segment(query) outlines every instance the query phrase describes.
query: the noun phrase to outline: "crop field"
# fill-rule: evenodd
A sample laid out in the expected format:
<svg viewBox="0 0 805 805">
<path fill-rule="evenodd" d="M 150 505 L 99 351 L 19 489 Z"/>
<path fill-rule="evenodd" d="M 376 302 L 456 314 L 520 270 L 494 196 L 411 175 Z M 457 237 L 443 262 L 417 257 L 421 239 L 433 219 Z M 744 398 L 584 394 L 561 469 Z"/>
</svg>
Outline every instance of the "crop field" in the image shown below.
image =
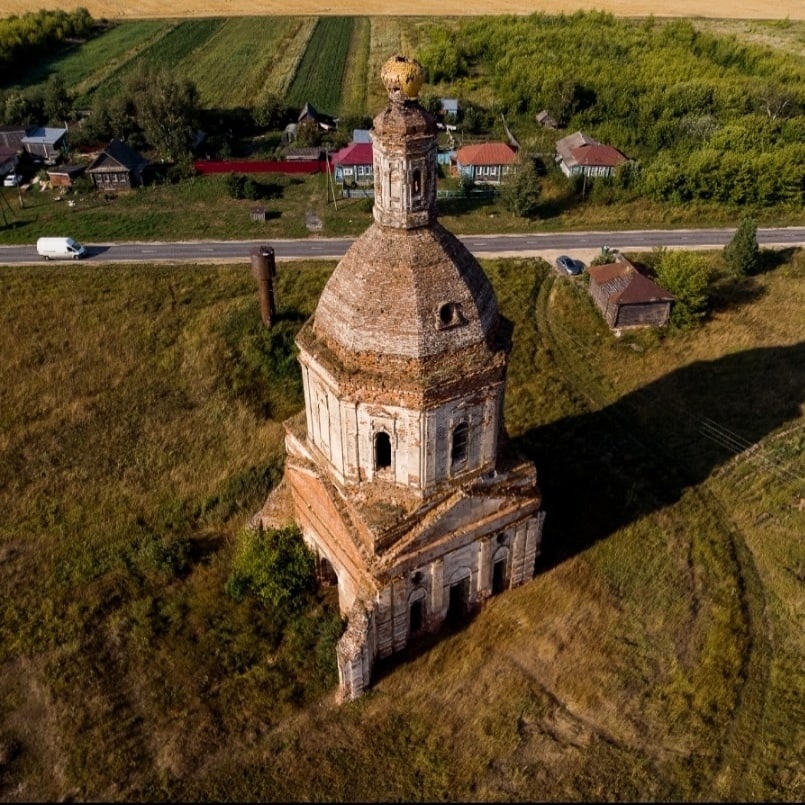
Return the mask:
<svg viewBox="0 0 805 805">
<path fill-rule="evenodd" d="M 538 9 L 548 14 L 571 13 L 578 11 L 603 10 L 622 17 L 643 17 L 651 15 L 674 17 L 702 17 L 730 19 L 805 19 L 805 9 L 799 0 L 739 0 L 732 2 L 721 0 L 705 5 L 697 0 L 673 0 L 661 8 L 652 0 L 539 0 Z M 332 15 L 335 11 L 342 15 L 453 16 L 504 14 L 525 15 L 536 11 L 534 0 L 445 0 L 437 4 L 424 3 L 420 0 L 399 0 L 392 5 L 386 0 L 344 0 L 335 6 L 327 0 L 302 0 L 293 7 L 293 13 L 304 15 Z M 234 8 L 231 0 L 177 0 L 168 7 L 159 0 L 88 0 L 84 5 L 94 17 L 105 17 L 113 19 L 164 18 L 210 16 L 228 16 L 283 15 L 289 12 L 288 4 L 278 0 L 240 0 Z M 30 0 L 4 0 L 1 12 L 7 14 L 21 14 L 31 9 Z M 46 7 L 72 10 L 75 6 L 73 0 L 53 0 Z"/>
<path fill-rule="evenodd" d="M 354 28 L 354 19 L 349 17 L 320 17 L 302 57 L 288 92 L 287 100 L 292 106 L 301 107 L 307 100 L 323 110 L 341 110 L 342 83 Z"/>
</svg>

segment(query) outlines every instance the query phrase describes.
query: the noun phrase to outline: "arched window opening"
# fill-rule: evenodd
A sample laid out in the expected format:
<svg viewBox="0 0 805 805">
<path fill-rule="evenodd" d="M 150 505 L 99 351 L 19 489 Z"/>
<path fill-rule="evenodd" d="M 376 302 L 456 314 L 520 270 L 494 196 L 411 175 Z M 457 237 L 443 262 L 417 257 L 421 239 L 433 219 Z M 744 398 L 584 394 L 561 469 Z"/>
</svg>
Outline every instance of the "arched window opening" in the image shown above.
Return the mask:
<svg viewBox="0 0 805 805">
<path fill-rule="evenodd" d="M 450 585 L 446 621 L 449 626 L 455 626 L 463 622 L 468 614 L 469 606 L 470 580 L 468 576 Z"/>
<path fill-rule="evenodd" d="M 391 466 L 391 441 L 388 433 L 381 431 L 376 434 L 374 438 L 375 470 L 380 470 Z"/>
<path fill-rule="evenodd" d="M 421 184 L 421 173 L 419 169 L 415 169 L 413 172 L 412 183 L 412 193 L 414 197 L 420 196 L 422 191 Z"/>
<path fill-rule="evenodd" d="M 493 569 L 492 594 L 496 595 L 502 592 L 506 589 L 506 568 L 507 562 L 505 557 L 494 562 Z"/>
<path fill-rule="evenodd" d="M 461 422 L 454 427 L 452 436 L 451 455 L 451 461 L 452 465 L 456 465 L 466 461 L 468 453 L 468 426 L 466 422 Z"/>
<path fill-rule="evenodd" d="M 409 608 L 409 634 L 415 634 L 421 631 L 424 625 L 424 598 L 419 598 L 419 599 L 412 601 Z"/>
</svg>

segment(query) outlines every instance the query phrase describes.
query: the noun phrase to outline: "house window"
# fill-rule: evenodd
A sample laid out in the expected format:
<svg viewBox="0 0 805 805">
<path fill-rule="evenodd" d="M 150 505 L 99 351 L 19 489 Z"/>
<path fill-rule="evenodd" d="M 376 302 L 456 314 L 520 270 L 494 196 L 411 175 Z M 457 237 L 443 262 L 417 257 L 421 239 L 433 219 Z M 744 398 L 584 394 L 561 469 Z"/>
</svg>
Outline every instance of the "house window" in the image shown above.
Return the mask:
<svg viewBox="0 0 805 805">
<path fill-rule="evenodd" d="M 413 171 L 412 186 L 412 193 L 414 197 L 420 196 L 422 191 L 421 186 L 421 172 L 418 168 Z"/>
<path fill-rule="evenodd" d="M 461 422 L 454 427 L 452 436 L 451 453 L 451 463 L 454 466 L 466 461 L 468 453 L 468 426 L 466 422 Z"/>
<path fill-rule="evenodd" d="M 374 438 L 374 447 L 375 469 L 380 470 L 390 467 L 392 462 L 391 447 L 391 442 L 389 434 L 383 431 L 379 431 Z"/>
</svg>

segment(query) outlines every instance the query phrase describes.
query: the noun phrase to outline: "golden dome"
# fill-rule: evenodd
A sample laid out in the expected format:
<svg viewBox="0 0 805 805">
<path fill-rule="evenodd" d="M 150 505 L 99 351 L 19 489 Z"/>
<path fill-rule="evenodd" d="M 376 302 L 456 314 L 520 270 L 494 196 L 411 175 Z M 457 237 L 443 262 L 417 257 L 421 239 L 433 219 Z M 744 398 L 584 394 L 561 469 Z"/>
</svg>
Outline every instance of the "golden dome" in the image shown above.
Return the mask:
<svg viewBox="0 0 805 805">
<path fill-rule="evenodd" d="M 425 70 L 417 61 L 408 57 L 397 55 L 388 60 L 381 69 L 381 78 L 388 92 L 390 99 L 398 101 L 412 100 L 416 98 L 425 80 Z"/>
</svg>

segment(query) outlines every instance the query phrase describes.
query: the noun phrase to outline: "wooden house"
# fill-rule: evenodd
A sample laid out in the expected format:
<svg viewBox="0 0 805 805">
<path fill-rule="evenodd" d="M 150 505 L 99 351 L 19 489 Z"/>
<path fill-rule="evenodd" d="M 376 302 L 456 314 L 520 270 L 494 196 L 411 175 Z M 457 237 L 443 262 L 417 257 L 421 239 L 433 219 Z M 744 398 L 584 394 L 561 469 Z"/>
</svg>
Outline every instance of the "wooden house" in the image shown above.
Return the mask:
<svg viewBox="0 0 805 805">
<path fill-rule="evenodd" d="M 319 129 L 326 131 L 331 131 L 337 129 L 337 119 L 330 115 L 320 112 L 311 104 L 307 102 L 300 111 L 297 122 L 298 125 L 311 121 L 315 123 Z"/>
<path fill-rule="evenodd" d="M 373 159 L 373 147 L 371 143 L 353 142 L 333 154 L 331 159 L 334 180 L 336 184 L 347 187 L 352 186 L 373 186 L 374 182 Z"/>
<path fill-rule="evenodd" d="M 569 177 L 576 175 L 584 175 L 590 177 L 609 177 L 618 166 L 628 161 L 627 157 L 620 151 L 612 146 L 603 144 L 579 131 L 557 141 L 556 146 L 556 161 L 564 174 Z"/>
<path fill-rule="evenodd" d="M 15 170 L 19 161 L 18 151 L 17 149 L 0 144 L 0 176 L 5 176 L 6 174 L 13 173 Z"/>
<path fill-rule="evenodd" d="M 28 127 L 17 125 L 0 125 L 0 147 L 11 149 L 16 153 L 22 152 L 24 149 L 22 143 L 22 139 L 28 134 Z"/>
<path fill-rule="evenodd" d="M 149 163 L 143 156 L 126 144 L 114 138 L 109 144 L 95 159 L 86 170 L 96 188 L 105 190 L 134 188 L 143 184 L 143 174 Z"/>
<path fill-rule="evenodd" d="M 667 324 L 675 297 L 657 284 L 646 275 L 643 267 L 618 254 L 614 262 L 603 265 L 589 266 L 587 270 L 589 277 L 589 291 L 594 301 L 611 329 L 645 326 L 662 326 Z"/>
<path fill-rule="evenodd" d="M 492 142 L 465 146 L 456 151 L 456 169 L 459 174 L 475 183 L 498 184 L 502 182 L 506 176 L 515 171 L 518 165 L 518 155 L 514 148 L 504 142 Z"/>
<path fill-rule="evenodd" d="M 38 127 L 31 130 L 21 139 L 22 146 L 32 157 L 41 159 L 47 164 L 52 165 L 59 161 L 66 146 L 67 128 Z"/>
</svg>

